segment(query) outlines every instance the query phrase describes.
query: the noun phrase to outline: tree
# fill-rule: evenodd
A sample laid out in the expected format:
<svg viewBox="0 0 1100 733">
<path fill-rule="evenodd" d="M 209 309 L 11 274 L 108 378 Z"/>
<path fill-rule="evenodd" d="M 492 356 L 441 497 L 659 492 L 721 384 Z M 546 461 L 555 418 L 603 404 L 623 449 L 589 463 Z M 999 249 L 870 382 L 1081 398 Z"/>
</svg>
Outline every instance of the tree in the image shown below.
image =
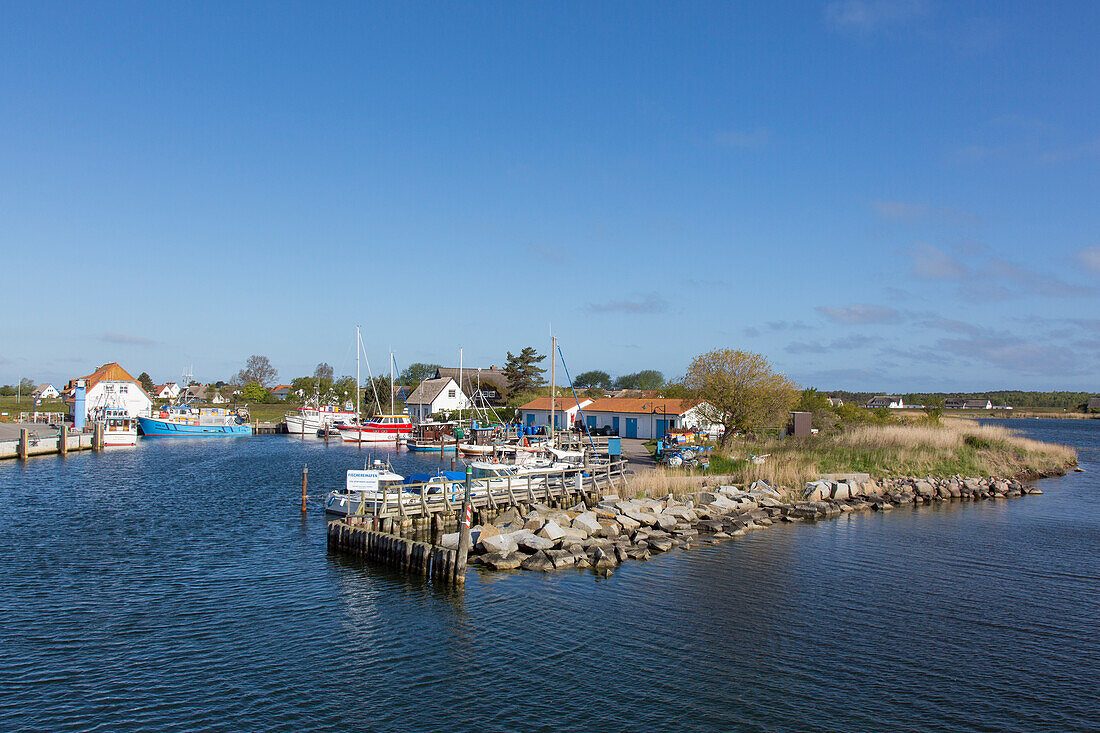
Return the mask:
<svg viewBox="0 0 1100 733">
<path fill-rule="evenodd" d="M 416 362 L 411 364 L 403 370 L 401 372 L 398 380 L 400 384 L 408 386 L 414 390 L 421 382 L 434 376 L 440 365 Z"/>
<path fill-rule="evenodd" d="M 36 386 L 35 382 L 31 379 L 25 377 L 20 380 L 18 392 L 24 396 L 29 396 L 34 390 Z"/>
<path fill-rule="evenodd" d="M 544 376 L 546 370 L 537 366 L 547 357 L 538 354 L 534 347 L 524 347 L 518 356 L 507 351 L 507 359 L 502 372 L 508 383 L 509 391 L 513 393 L 532 390 L 546 383 Z"/>
<path fill-rule="evenodd" d="M 260 382 L 252 380 L 246 383 L 243 388 L 242 392 L 242 396 L 245 401 L 254 403 L 267 401 L 268 396 L 268 392 Z M 211 399 L 213 396 L 213 390 L 211 390 Z"/>
<path fill-rule="evenodd" d="M 145 392 L 150 395 L 153 395 L 155 388 L 153 381 L 147 372 L 142 372 L 139 376 L 138 380 Z"/>
<path fill-rule="evenodd" d="M 346 404 L 350 402 L 354 406 L 355 400 L 355 395 L 357 387 L 355 378 L 352 376 L 343 376 L 331 384 L 330 390 L 331 400 Z"/>
<path fill-rule="evenodd" d="M 721 424 L 725 429 L 720 443 L 724 447 L 735 431 L 752 432 L 783 421 L 798 398 L 795 384 L 787 377 L 774 371 L 765 356 L 755 353 L 731 349 L 720 349 L 696 356 L 691 363 L 684 378 L 684 384 L 706 403 L 702 411 L 705 418 L 711 422 Z"/>
<path fill-rule="evenodd" d="M 574 386 L 579 389 L 598 388 L 605 389 L 610 389 L 612 385 L 612 380 L 607 372 L 600 370 L 591 370 L 580 374 L 573 380 Z"/>
<path fill-rule="evenodd" d="M 330 382 L 334 381 L 334 370 L 332 366 L 324 362 L 317 365 L 313 374 L 314 379 L 323 380 L 327 379 Z"/>
<path fill-rule="evenodd" d="M 0 396 L 16 396 L 17 392 L 16 388 L 10 385 L 3 385 L 0 389 Z"/>
<path fill-rule="evenodd" d="M 268 357 L 260 355 L 251 355 L 246 362 L 245 368 L 238 372 L 236 379 L 239 384 L 246 385 L 251 382 L 255 382 L 266 389 L 268 385 L 272 384 L 278 375 L 278 371 L 272 366 Z"/>
<path fill-rule="evenodd" d="M 649 390 L 659 390 L 663 388 L 665 384 L 665 380 L 662 372 L 649 369 L 630 374 L 624 375 L 617 378 L 614 383 L 615 388 L 620 389 Z"/>
<path fill-rule="evenodd" d="M 940 424 L 944 408 L 944 401 L 939 399 L 933 399 L 927 401 L 923 409 L 927 419 L 930 424 L 936 425 Z"/>
<path fill-rule="evenodd" d="M 390 384 L 389 377 L 380 375 L 366 381 L 363 390 L 363 404 L 369 406 L 375 404 L 375 399 L 377 394 L 378 406 L 383 411 L 388 411 L 389 407 L 390 393 Z M 354 377 L 351 382 L 354 383 Z"/>
</svg>

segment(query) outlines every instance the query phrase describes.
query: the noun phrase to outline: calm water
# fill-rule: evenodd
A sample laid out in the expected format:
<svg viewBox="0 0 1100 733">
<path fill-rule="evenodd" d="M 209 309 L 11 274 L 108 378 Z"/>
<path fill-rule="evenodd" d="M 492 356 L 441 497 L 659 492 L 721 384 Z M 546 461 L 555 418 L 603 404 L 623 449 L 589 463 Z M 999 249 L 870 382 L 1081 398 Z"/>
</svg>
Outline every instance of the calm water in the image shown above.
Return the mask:
<svg viewBox="0 0 1100 733">
<path fill-rule="evenodd" d="M 315 509 L 304 521 L 297 512 L 301 465 L 308 461 L 313 492 L 335 484 L 366 455 L 349 446 L 271 436 L 231 441 L 147 441 L 137 448 L 0 465 L 0 730 L 402 730 L 952 730 L 1096 730 L 1100 723 L 1096 685 L 1100 653 L 1100 421 L 1019 421 L 1011 424 L 1036 437 L 1074 444 L 1088 472 L 1042 482 L 1043 497 L 849 516 L 820 524 L 775 527 L 725 544 L 629 563 L 607 580 L 583 572 L 470 575 L 462 593 L 326 555 L 323 516 Z M 435 462 L 402 454 L 394 466 L 400 471 Z"/>
</svg>

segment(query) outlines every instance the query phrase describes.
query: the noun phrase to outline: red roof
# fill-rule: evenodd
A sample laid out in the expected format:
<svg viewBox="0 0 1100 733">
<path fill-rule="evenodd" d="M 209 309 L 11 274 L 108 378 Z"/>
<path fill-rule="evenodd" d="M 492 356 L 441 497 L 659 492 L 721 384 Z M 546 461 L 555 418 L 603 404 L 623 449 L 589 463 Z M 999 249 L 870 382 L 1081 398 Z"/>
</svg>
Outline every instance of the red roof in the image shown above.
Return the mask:
<svg viewBox="0 0 1100 733">
<path fill-rule="evenodd" d="M 665 398 L 598 398 L 594 403 L 583 408 L 587 412 L 654 414 L 682 415 L 702 402 L 696 399 Z"/>
<path fill-rule="evenodd" d="M 518 409 L 525 410 L 544 410 L 549 411 L 551 408 L 551 401 L 550 397 L 539 397 L 523 405 Z M 556 398 L 554 407 L 555 411 L 564 411 L 577 408 L 577 400 L 570 396 L 569 398 L 561 397 Z M 581 398 L 580 402 L 583 409 L 589 409 L 590 398 Z"/>
</svg>

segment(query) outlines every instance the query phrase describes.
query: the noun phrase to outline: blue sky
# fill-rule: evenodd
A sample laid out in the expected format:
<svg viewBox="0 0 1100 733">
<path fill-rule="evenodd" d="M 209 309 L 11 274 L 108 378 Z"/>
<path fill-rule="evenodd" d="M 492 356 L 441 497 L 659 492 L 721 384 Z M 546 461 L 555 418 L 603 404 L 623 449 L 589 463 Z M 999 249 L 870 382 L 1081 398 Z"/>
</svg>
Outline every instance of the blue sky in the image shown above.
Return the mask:
<svg viewBox="0 0 1100 733">
<path fill-rule="evenodd" d="M 0 380 L 65 381 L 111 359 L 160 381 L 177 378 L 188 364 L 203 382 L 229 377 L 253 353 L 268 355 L 286 381 L 327 360 L 341 373 L 354 373 L 354 325 L 361 322 L 371 360 L 455 362 L 461 345 L 468 364 L 487 366 L 530 343 L 547 352 L 551 320 L 574 373 L 597 367 L 616 374 L 652 367 L 676 377 L 696 353 L 722 346 L 760 351 L 802 384 L 834 389 L 909 391 L 1014 388 L 1100 390 L 1100 57 L 1095 51 L 1096 3 L 951 3 L 928 0 L 833 0 L 791 3 L 255 4 L 5 4 L 0 11 L 0 235 L 8 318 L 0 319 Z"/>
</svg>

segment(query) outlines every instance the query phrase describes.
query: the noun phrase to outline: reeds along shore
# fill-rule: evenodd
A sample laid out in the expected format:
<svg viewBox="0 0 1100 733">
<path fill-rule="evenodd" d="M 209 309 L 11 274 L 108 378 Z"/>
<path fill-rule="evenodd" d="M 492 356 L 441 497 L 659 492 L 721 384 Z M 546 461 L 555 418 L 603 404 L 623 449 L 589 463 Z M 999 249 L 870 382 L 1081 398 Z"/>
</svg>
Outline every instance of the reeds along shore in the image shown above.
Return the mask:
<svg viewBox="0 0 1100 733">
<path fill-rule="evenodd" d="M 759 479 L 788 490 L 798 489 L 823 474 L 859 472 L 881 479 L 909 476 L 949 477 L 954 476 L 1000 477 L 1028 480 L 1061 473 L 1077 463 L 1076 451 L 1069 446 L 1042 442 L 1022 437 L 1006 427 L 985 425 L 969 420 L 949 419 L 940 424 L 857 425 L 825 435 L 765 442 L 736 441 L 727 446 L 725 454 L 735 459 L 753 453 L 770 454 L 763 464 L 747 462 L 739 465 L 736 477 L 747 484 Z M 651 476 L 641 476 L 640 490 L 648 491 L 661 479 Z"/>
</svg>

